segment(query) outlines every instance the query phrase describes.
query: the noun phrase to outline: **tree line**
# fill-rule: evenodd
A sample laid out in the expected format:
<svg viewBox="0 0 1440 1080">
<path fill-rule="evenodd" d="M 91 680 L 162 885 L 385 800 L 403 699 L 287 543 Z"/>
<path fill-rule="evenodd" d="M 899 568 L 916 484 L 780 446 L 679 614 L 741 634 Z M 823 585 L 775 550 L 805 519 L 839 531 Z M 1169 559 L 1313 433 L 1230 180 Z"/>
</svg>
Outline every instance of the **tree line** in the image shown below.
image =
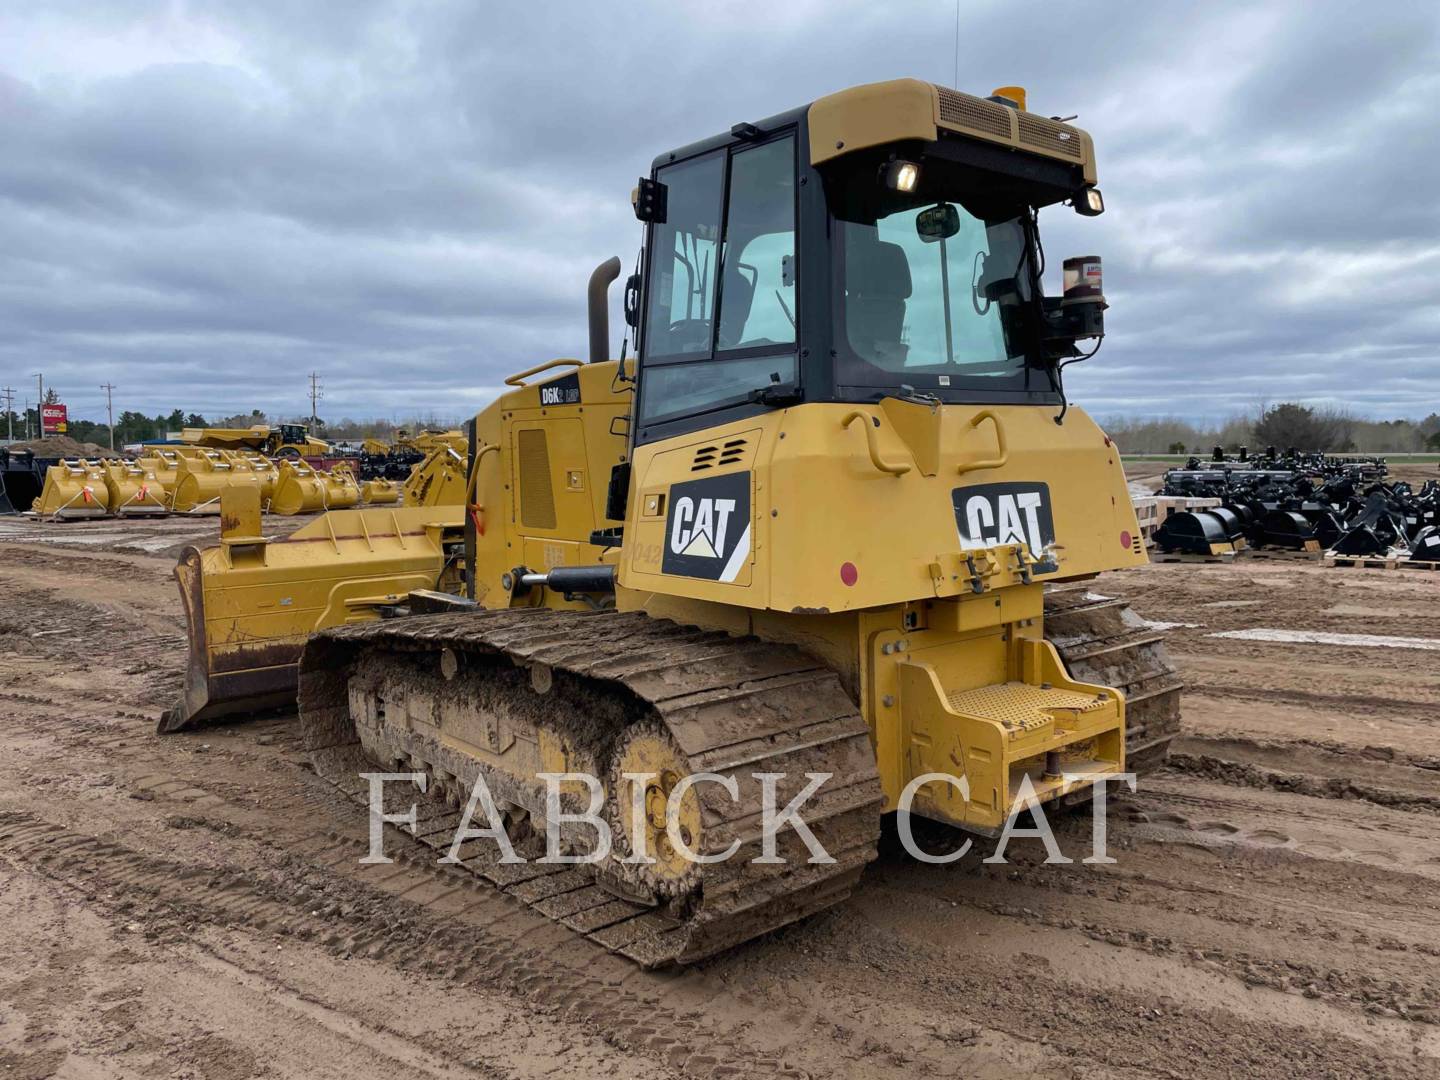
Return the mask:
<svg viewBox="0 0 1440 1080">
<path fill-rule="evenodd" d="M 210 419 L 203 415 L 178 409 L 152 416 L 136 411 L 123 411 L 117 415 L 115 425 L 115 446 L 163 440 L 171 433 L 190 427 L 239 428 L 286 423 L 309 424 L 309 417 L 271 416 L 258 409 Z M 345 418 L 330 424 L 322 421 L 315 433 L 332 441 L 361 441 L 370 437 L 392 442 L 397 430 L 446 429 L 458 426 L 456 422 L 430 414 L 395 423 L 388 419 L 360 420 Z M 0 439 L 8 438 L 13 426 L 15 440 L 38 438 L 39 426 L 37 408 L 20 411 L 0 409 Z M 110 437 L 107 423 L 70 416 L 66 435 L 76 441 L 108 446 Z M 46 394 L 46 403 L 55 403 L 59 398 L 51 391 Z"/>
<path fill-rule="evenodd" d="M 1312 407 L 1294 403 L 1263 405 L 1251 416 L 1236 416 L 1218 424 L 1202 424 L 1178 417 L 1154 418 L 1113 418 L 1101 424 L 1125 453 L 1209 454 L 1216 445 L 1233 454 L 1242 446 L 1258 452 L 1268 447 L 1337 453 L 1409 453 L 1440 452 L 1440 413 L 1432 413 L 1423 420 L 1368 420 L 1356 418 L 1341 410 Z"/>
</svg>

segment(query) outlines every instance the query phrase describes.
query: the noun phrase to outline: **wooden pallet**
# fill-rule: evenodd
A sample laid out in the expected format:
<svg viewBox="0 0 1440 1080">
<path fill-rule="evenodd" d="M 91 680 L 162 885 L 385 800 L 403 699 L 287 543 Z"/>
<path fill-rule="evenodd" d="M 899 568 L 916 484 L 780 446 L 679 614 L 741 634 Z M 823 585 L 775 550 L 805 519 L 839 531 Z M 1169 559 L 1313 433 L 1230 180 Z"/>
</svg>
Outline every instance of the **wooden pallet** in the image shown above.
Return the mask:
<svg viewBox="0 0 1440 1080">
<path fill-rule="evenodd" d="M 1321 561 L 1323 555 L 1317 545 L 1313 550 L 1299 550 L 1279 548 L 1260 548 L 1248 547 L 1242 550 L 1243 557 L 1247 560 L 1264 560 L 1280 562 L 1317 563 Z"/>
<path fill-rule="evenodd" d="M 1237 559 L 1235 552 L 1203 555 L 1177 552 L 1172 553 L 1153 552 L 1150 558 L 1153 563 L 1232 563 Z"/>
<path fill-rule="evenodd" d="M 1440 571 L 1440 561 L 1430 560 L 1418 560 L 1402 554 L 1396 555 L 1363 557 L 1326 554 L 1323 564 L 1328 567 L 1395 570 L 1404 569 L 1433 572 Z"/>
<path fill-rule="evenodd" d="M 1393 570 L 1405 565 L 1411 565 L 1407 555 L 1350 556 L 1327 553 L 1323 559 L 1323 566 L 1334 568 L 1379 569 Z M 1415 563 L 1415 568 L 1435 567 L 1436 563 Z"/>
</svg>

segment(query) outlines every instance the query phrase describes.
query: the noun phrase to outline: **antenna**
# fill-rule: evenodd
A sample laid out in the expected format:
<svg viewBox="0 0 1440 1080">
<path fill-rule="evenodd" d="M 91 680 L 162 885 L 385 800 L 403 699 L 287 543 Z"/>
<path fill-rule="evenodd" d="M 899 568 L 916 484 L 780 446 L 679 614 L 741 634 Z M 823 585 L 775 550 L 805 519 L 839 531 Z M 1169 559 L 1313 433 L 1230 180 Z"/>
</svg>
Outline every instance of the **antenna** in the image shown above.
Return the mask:
<svg viewBox="0 0 1440 1080">
<path fill-rule="evenodd" d="M 959 75 L 961 8 L 961 0 L 956 0 L 955 13 L 954 56 L 954 81 L 950 85 L 957 90 L 960 84 Z"/>
</svg>

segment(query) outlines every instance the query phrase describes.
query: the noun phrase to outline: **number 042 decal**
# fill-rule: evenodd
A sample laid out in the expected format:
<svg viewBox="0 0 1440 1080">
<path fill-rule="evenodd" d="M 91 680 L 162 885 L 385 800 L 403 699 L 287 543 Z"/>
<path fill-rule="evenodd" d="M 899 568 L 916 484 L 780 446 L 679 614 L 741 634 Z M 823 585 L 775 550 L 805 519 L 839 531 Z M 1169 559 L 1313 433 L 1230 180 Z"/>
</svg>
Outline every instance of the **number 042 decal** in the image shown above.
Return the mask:
<svg viewBox="0 0 1440 1080">
<path fill-rule="evenodd" d="M 662 569 L 663 573 L 728 583 L 734 582 L 751 554 L 750 475 L 748 471 L 676 484 L 670 488 Z"/>
</svg>

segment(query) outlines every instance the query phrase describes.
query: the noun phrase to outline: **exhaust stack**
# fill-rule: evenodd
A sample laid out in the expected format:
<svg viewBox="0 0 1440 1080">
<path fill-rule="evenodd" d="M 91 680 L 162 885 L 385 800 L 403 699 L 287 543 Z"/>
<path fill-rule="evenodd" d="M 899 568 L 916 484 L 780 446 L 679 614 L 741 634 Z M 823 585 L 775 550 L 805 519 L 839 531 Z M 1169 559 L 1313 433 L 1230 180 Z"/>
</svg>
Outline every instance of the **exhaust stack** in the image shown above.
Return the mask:
<svg viewBox="0 0 1440 1080">
<path fill-rule="evenodd" d="M 610 284 L 619 276 L 622 268 L 621 260 L 617 257 L 611 257 L 596 268 L 591 274 L 587 288 L 589 331 L 589 363 L 598 363 L 610 360 L 610 348 L 608 338 L 608 292 Z"/>
</svg>

